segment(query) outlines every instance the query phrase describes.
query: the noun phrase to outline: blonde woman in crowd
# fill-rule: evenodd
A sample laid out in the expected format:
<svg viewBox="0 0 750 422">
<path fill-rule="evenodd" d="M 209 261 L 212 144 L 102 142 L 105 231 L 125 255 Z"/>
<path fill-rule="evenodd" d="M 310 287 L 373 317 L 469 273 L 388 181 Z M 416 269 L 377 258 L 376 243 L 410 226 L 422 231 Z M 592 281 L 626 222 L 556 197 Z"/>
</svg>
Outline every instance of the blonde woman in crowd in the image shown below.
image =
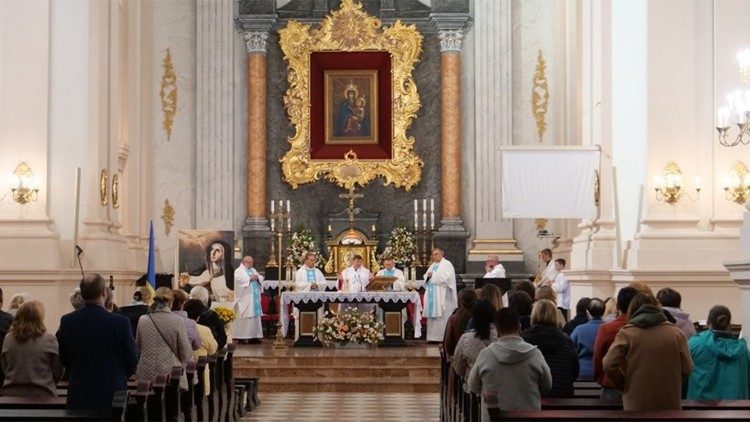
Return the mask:
<svg viewBox="0 0 750 422">
<path fill-rule="evenodd" d="M 23 293 L 19 293 L 13 296 L 10 303 L 8 313 L 15 317 L 18 310 L 23 303 L 29 301 L 30 297 L 28 293 L 24 292 Z"/>
<path fill-rule="evenodd" d="M 539 301 L 544 299 L 549 300 L 554 303 L 556 303 L 556 295 L 552 287 L 546 285 L 540 287 L 536 289 L 535 297 L 535 301 Z M 566 319 L 562 313 L 558 308 L 557 316 L 558 314 L 557 324 L 559 328 L 563 328 L 566 323 Z"/>
</svg>

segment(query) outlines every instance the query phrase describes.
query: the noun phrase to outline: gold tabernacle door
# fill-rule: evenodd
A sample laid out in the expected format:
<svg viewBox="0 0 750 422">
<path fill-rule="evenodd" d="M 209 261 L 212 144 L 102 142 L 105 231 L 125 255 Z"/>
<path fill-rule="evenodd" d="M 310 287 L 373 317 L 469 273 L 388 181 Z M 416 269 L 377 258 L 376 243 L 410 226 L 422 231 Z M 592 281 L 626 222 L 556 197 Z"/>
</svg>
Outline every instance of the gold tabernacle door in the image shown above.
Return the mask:
<svg viewBox="0 0 750 422">
<path fill-rule="evenodd" d="M 368 268 L 374 273 L 380 270 L 380 266 L 377 261 L 375 255 L 377 244 L 377 240 L 371 240 L 363 233 L 355 228 L 351 228 L 342 232 L 334 239 L 327 241 L 328 252 L 329 258 L 324 268 L 326 273 L 330 275 L 339 273 L 351 265 L 354 256 L 359 255 L 363 258 L 364 263 L 364 267 Z"/>
</svg>

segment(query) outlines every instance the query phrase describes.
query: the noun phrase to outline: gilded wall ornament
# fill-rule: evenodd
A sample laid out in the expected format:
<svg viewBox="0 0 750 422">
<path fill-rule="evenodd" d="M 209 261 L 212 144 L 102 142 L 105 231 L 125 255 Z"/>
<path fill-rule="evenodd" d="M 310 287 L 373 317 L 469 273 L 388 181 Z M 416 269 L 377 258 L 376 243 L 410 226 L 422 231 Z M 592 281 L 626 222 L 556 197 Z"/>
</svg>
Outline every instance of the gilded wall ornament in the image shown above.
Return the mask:
<svg viewBox="0 0 750 422">
<path fill-rule="evenodd" d="M 176 114 L 177 108 L 178 91 L 177 82 L 177 76 L 172 61 L 171 50 L 168 48 L 162 63 L 163 71 L 161 82 L 160 95 L 162 111 L 163 115 L 162 124 L 167 136 L 167 140 L 170 141 L 172 132 L 174 118 Z"/>
<path fill-rule="evenodd" d="M 115 173 L 112 177 L 112 185 L 111 192 L 112 208 L 118 209 L 120 205 L 119 196 L 119 173 Z"/>
<path fill-rule="evenodd" d="M 109 173 L 107 169 L 102 169 L 100 173 L 100 199 L 101 205 L 108 205 L 108 191 Z"/>
<path fill-rule="evenodd" d="M 412 72 L 421 50 L 422 36 L 413 25 L 405 25 L 398 21 L 388 27 L 382 28 L 382 21 L 362 11 L 362 5 L 351 0 L 342 0 L 341 7 L 322 20 L 317 28 L 295 21 L 290 21 L 285 28 L 279 31 L 281 48 L 288 63 L 288 79 L 289 87 L 284 98 L 284 104 L 290 119 L 295 128 L 295 134 L 288 139 L 290 148 L 281 159 L 284 180 L 294 188 L 302 184 L 326 178 L 340 186 L 348 189 L 356 184 L 363 186 L 377 177 L 385 177 L 384 185 L 390 184 L 410 190 L 420 180 L 423 162 L 413 151 L 415 139 L 405 135 L 421 105 L 416 85 L 412 77 Z M 392 134 L 391 159 L 358 159 L 355 154 L 347 154 L 339 159 L 311 160 L 310 143 L 310 55 L 314 52 L 335 52 L 339 51 L 387 51 L 391 57 L 392 103 Z"/>
<path fill-rule="evenodd" d="M 546 75 L 546 63 L 543 57 L 541 50 L 538 50 L 537 62 L 533 82 L 531 101 L 532 112 L 536 121 L 537 133 L 541 143 L 547 128 L 546 119 L 549 103 L 549 98 L 548 81 Z"/>
<path fill-rule="evenodd" d="M 165 225 L 164 232 L 167 235 L 169 235 L 173 226 L 174 221 L 175 211 L 173 207 L 170 203 L 168 199 L 165 199 L 163 207 L 163 211 L 161 217 Z"/>
</svg>

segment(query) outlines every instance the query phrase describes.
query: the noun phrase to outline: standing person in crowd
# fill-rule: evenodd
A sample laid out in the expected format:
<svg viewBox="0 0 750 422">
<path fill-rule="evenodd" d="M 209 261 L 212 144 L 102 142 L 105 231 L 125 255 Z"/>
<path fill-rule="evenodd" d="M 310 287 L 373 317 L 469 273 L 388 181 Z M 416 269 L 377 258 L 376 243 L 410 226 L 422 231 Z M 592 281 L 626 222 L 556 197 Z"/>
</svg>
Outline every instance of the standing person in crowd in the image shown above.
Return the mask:
<svg viewBox="0 0 750 422">
<path fill-rule="evenodd" d="M 572 341 L 558 326 L 558 310 L 553 301 L 542 299 L 534 303 L 531 316 L 531 328 L 522 334 L 524 340 L 530 344 L 538 346 L 551 371 L 553 381 L 551 390 L 543 396 L 547 397 L 573 397 L 574 391 L 574 381 L 578 378 L 579 366 L 577 354 Z"/>
<path fill-rule="evenodd" d="M 617 300 L 612 297 L 608 297 L 605 301 L 605 310 L 602 319 L 605 323 L 612 321 L 617 318 L 618 314 L 617 309 Z"/>
<path fill-rule="evenodd" d="M 71 293 L 69 296 L 69 300 L 74 311 L 82 308 L 85 306 L 85 302 L 81 296 L 80 289 L 79 287 L 76 287 Z"/>
<path fill-rule="evenodd" d="M 120 308 L 120 314 L 126 317 L 130 321 L 133 334 L 137 333 L 137 328 L 138 322 L 141 316 L 148 314 L 148 307 L 147 303 L 150 303 L 153 297 L 150 290 L 144 286 L 142 286 L 137 288 L 133 295 L 133 299 L 129 305 Z"/>
<path fill-rule="evenodd" d="M 644 282 L 637 281 L 635 282 L 630 282 L 629 287 L 635 288 L 639 293 L 643 293 L 653 297 L 656 299 L 652 289 Z M 677 322 L 673 315 L 669 311 L 660 308 L 664 314 L 668 322 L 675 324 Z"/>
<path fill-rule="evenodd" d="M 603 360 L 621 327 L 627 323 L 627 311 L 633 298 L 639 292 L 631 287 L 624 287 L 618 292 L 617 299 L 618 316 L 614 321 L 603 323 L 597 332 L 594 348 L 593 358 L 594 374 L 597 381 L 602 387 L 601 394 L 601 398 L 610 399 L 621 399 L 621 393 L 605 373 L 603 367 Z"/>
<path fill-rule="evenodd" d="M 489 300 L 480 300 L 475 303 L 472 312 L 473 329 L 466 332 L 461 336 L 456 346 L 452 361 L 452 367 L 463 381 L 471 369 L 480 351 L 498 339 L 494 321 L 496 314 L 496 309 Z"/>
<path fill-rule="evenodd" d="M 201 339 L 197 330 L 195 320 L 189 319 L 187 314 L 183 309 L 184 304 L 189 298 L 188 294 L 183 290 L 177 289 L 172 290 L 173 298 L 171 309 L 172 313 L 179 316 L 183 319 L 185 325 L 186 331 L 192 350 L 198 350 L 201 346 Z"/>
<path fill-rule="evenodd" d="M 233 338 L 238 340 L 240 343 L 245 342 L 258 345 L 263 337 L 261 297 L 263 277 L 253 268 L 254 260 L 250 255 L 244 257 L 242 262 L 236 270 L 234 275 L 235 283 L 235 294 L 236 299 L 235 310 L 237 317 L 232 323 L 232 328 Z"/>
<path fill-rule="evenodd" d="M 503 299 L 503 293 L 499 287 L 493 284 L 485 284 L 482 288 L 482 298 L 490 302 L 496 310 L 504 308 Z"/>
<path fill-rule="evenodd" d="M 535 346 L 524 341 L 520 334 L 520 321 L 515 310 L 507 308 L 497 312 L 496 323 L 499 339 L 480 352 L 467 378 L 467 386 L 468 390 L 485 398 L 482 407 L 482 421 L 490 421 L 486 402 L 505 410 L 541 410 L 541 396 L 552 387 L 553 379 L 550 370 L 540 350 Z"/>
<path fill-rule="evenodd" d="M 535 302 L 545 299 L 555 303 L 557 302 L 557 296 L 554 291 L 550 286 L 540 286 L 536 291 Z M 556 312 L 557 316 L 557 326 L 562 329 L 566 323 L 565 317 L 563 316 L 562 311 L 558 308 Z"/>
<path fill-rule="evenodd" d="M 2 389 L 3 396 L 57 396 L 56 384 L 62 378 L 63 370 L 59 357 L 59 349 L 57 339 L 51 334 L 47 332 L 44 323 L 44 309 L 41 302 L 34 300 L 23 303 L 19 309 L 16 317 L 3 344 L 0 360 L 5 377 Z"/>
<path fill-rule="evenodd" d="M 515 284 L 515 292 L 523 291 L 527 293 L 533 301 L 536 296 L 536 288 L 532 282 L 524 280 Z"/>
<path fill-rule="evenodd" d="M 522 290 L 517 290 L 511 297 L 509 301 L 509 307 L 513 308 L 518 314 L 522 329 L 522 332 L 529 328 L 530 328 L 530 316 L 532 311 L 533 301 L 532 297 L 527 292 Z"/>
<path fill-rule="evenodd" d="M 325 291 L 327 284 L 325 277 L 321 271 L 315 266 L 317 257 L 312 253 L 306 253 L 303 264 L 295 273 L 295 291 L 303 292 L 316 291 Z"/>
<path fill-rule="evenodd" d="M 395 267 L 395 260 L 391 257 L 385 257 L 383 261 L 383 267 L 375 276 L 382 277 L 395 277 L 396 279 L 391 286 L 390 290 L 395 291 L 406 291 L 406 285 L 405 287 L 406 280 L 403 271 Z"/>
<path fill-rule="evenodd" d="M 693 336 L 696 332 L 693 322 L 689 319 L 689 314 L 680 309 L 681 305 L 681 297 L 680 293 L 670 288 L 664 288 L 658 291 L 656 298 L 661 305 L 663 310 L 666 311 L 674 317 L 676 326 L 683 332 L 688 339 Z"/>
<path fill-rule="evenodd" d="M 212 333 L 210 328 L 201 324 L 195 324 L 201 340 L 201 347 L 198 349 L 193 351 L 193 357 L 196 361 L 201 356 L 210 356 L 217 352 L 218 348 L 218 344 Z M 205 307 L 201 301 L 196 299 L 190 299 L 184 304 L 183 309 L 191 320 L 196 321 L 205 312 Z M 208 396 L 210 392 L 210 375 L 209 371 L 204 371 L 205 396 Z"/>
<path fill-rule="evenodd" d="M 622 393 L 623 409 L 627 411 L 643 411 L 680 410 L 683 379 L 691 374 L 693 365 L 685 336 L 677 327 L 667 321 L 655 298 L 645 293 L 640 293 L 633 298 L 628 309 L 628 323 L 620 329 L 603 361 L 604 371 Z"/>
<path fill-rule="evenodd" d="M 127 379 L 134 373 L 138 360 L 130 323 L 124 316 L 106 311 L 104 307 L 107 288 L 101 275 L 97 274 L 89 274 L 83 278 L 80 284 L 81 295 L 86 302 L 84 308 L 62 316 L 57 334 L 60 359 L 67 372 L 69 383 L 67 402 L 67 409 L 111 409 L 114 392 L 127 389 Z"/>
<path fill-rule="evenodd" d="M 11 300 L 8 312 L 14 317 L 22 304 L 26 302 L 30 299 L 29 294 L 25 292 L 19 293 L 13 296 Z"/>
<path fill-rule="evenodd" d="M 426 338 L 428 342 L 437 343 L 443 340 L 446 325 L 448 319 L 457 305 L 456 278 L 453 264 L 444 257 L 444 251 L 440 248 L 434 248 L 431 255 L 432 263 L 425 274 L 425 289 L 423 314 L 427 319 L 427 331 Z"/>
<path fill-rule="evenodd" d="M 566 334 L 571 335 L 574 329 L 578 326 L 587 323 L 589 320 L 588 311 L 588 307 L 591 300 L 590 298 L 584 297 L 579 300 L 576 305 L 576 313 L 575 317 L 565 324 L 563 330 Z"/>
<path fill-rule="evenodd" d="M 192 356 L 192 351 L 183 319 L 170 311 L 174 297 L 172 289 L 161 287 L 156 290 L 153 303 L 150 308 L 150 313 L 141 317 L 138 326 L 138 331 L 136 335 L 136 343 L 140 351 L 140 357 L 136 371 L 136 379 L 140 382 L 152 382 L 158 375 L 171 372 L 171 368 L 175 366 L 184 366 Z M 180 388 L 185 391 L 188 387 L 186 377 L 183 372 L 180 382 Z"/>
<path fill-rule="evenodd" d="M 727 307 L 720 305 L 716 305 L 709 310 L 708 319 L 709 329 L 689 338 L 688 344 L 694 365 L 693 372 L 689 376 L 687 398 L 695 400 L 746 400 L 750 398 L 750 354 L 746 339 L 733 337 L 729 331 L 731 324 L 731 313 Z"/>
<path fill-rule="evenodd" d="M 4 339 L 13 321 L 13 316 L 6 312 L 2 311 L 3 299 L 3 292 L 0 287 L 0 350 L 2 350 Z M 3 386 L 4 374 L 0 365 L 0 386 Z"/>
<path fill-rule="evenodd" d="M 197 299 L 201 301 L 205 308 L 204 312 L 199 317 L 196 321 L 199 324 L 205 325 L 211 329 L 212 333 L 218 344 L 218 348 L 221 349 L 227 344 L 227 334 L 223 323 L 217 313 L 210 308 L 209 293 L 203 286 L 197 286 L 191 289 L 190 295 L 191 299 Z"/>
<path fill-rule="evenodd" d="M 469 321 L 472 316 L 472 310 L 476 301 L 476 296 L 473 289 L 464 288 L 459 292 L 458 299 L 459 306 L 449 318 L 446 327 L 443 343 L 443 349 L 449 361 L 454 353 L 456 345 L 461 337 L 467 329 Z"/>
<path fill-rule="evenodd" d="M 593 364 L 594 345 L 598 331 L 603 322 L 601 318 L 604 312 L 604 304 L 599 298 L 594 298 L 589 301 L 588 312 L 591 317 L 589 321 L 584 324 L 577 326 L 573 331 L 571 338 L 578 351 L 578 355 L 580 368 L 578 380 L 595 380 Z"/>
</svg>

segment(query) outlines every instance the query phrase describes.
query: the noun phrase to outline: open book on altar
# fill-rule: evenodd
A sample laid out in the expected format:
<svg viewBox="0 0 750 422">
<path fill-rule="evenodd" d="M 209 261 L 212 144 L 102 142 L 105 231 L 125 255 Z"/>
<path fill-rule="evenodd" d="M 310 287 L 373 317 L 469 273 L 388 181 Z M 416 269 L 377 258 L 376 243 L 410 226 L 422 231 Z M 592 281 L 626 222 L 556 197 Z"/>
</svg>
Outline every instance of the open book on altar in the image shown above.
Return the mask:
<svg viewBox="0 0 750 422">
<path fill-rule="evenodd" d="M 366 291 L 384 291 L 392 286 L 393 282 L 397 280 L 397 277 L 389 276 L 377 276 L 370 280 L 370 281 L 366 287 Z"/>
</svg>

